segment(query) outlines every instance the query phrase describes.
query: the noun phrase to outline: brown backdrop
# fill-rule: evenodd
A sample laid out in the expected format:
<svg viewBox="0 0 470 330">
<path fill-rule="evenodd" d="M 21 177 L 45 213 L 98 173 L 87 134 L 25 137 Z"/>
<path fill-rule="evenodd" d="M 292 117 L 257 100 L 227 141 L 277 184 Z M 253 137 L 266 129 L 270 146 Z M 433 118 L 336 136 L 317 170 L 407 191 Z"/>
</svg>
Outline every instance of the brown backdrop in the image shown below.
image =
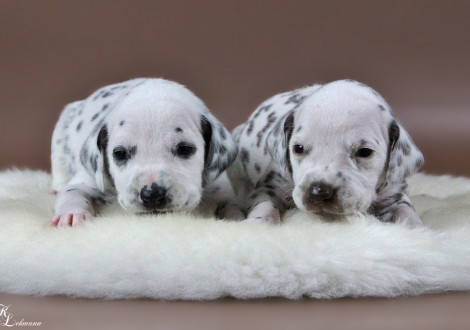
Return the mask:
<svg viewBox="0 0 470 330">
<path fill-rule="evenodd" d="M 314 83 L 350 77 L 368 84 L 383 94 L 425 155 L 427 172 L 470 175 L 470 10 L 470 1 L 430 0 L 387 1 L 239 0 L 234 1 L 212 0 L 123 1 L 115 0 L 0 0 L 0 170 L 13 166 L 49 169 L 49 143 L 54 125 L 63 106 L 69 102 L 86 97 L 98 87 L 136 77 L 153 76 L 175 80 L 186 85 L 205 101 L 212 111 L 230 128 L 244 121 L 260 102 L 273 94 Z M 457 294 L 418 297 L 410 299 L 345 299 L 330 301 L 307 300 L 296 302 L 281 300 L 265 300 L 250 302 L 231 300 L 204 303 L 143 301 L 103 301 L 54 297 L 23 297 L 0 293 L 0 303 L 11 304 L 16 317 L 31 321 L 42 321 L 45 329 L 127 329 L 131 327 L 178 329 L 308 328 L 389 329 L 470 329 L 469 294 Z"/>
<path fill-rule="evenodd" d="M 244 121 L 260 102 L 273 94 L 316 82 L 326 82 L 343 78 L 352 78 L 371 85 L 387 99 L 426 157 L 426 170 L 433 173 L 470 174 L 470 110 L 470 1 L 303 1 L 251 0 L 247 1 L 173 0 L 165 1 L 119 0 L 42 1 L 4 0 L 0 2 L 0 156 L 0 169 L 14 166 L 49 169 L 49 142 L 56 119 L 65 104 L 85 97 L 100 86 L 140 76 L 164 77 L 185 84 L 206 102 L 213 112 L 230 128 Z"/>
</svg>

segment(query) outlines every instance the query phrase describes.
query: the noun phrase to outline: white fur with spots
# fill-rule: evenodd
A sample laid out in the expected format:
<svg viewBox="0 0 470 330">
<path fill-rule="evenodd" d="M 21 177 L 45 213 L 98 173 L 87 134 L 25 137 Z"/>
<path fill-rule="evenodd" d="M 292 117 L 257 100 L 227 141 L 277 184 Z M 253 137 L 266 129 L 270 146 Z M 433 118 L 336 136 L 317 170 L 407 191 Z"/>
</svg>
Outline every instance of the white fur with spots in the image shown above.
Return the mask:
<svg viewBox="0 0 470 330">
<path fill-rule="evenodd" d="M 261 104 L 244 124 L 236 128 L 233 134 L 239 148 L 239 155 L 228 173 L 238 197 L 238 202 L 247 214 L 250 221 L 278 222 L 283 211 L 294 206 L 306 211 L 314 212 L 327 219 L 333 219 L 357 213 L 372 213 L 382 221 L 403 222 L 412 227 L 422 224 L 406 194 L 406 178 L 417 171 L 423 162 L 423 156 L 408 134 L 395 118 L 390 107 L 378 93 L 364 84 L 350 80 L 342 80 L 323 85 L 315 85 L 276 95 Z"/>
</svg>

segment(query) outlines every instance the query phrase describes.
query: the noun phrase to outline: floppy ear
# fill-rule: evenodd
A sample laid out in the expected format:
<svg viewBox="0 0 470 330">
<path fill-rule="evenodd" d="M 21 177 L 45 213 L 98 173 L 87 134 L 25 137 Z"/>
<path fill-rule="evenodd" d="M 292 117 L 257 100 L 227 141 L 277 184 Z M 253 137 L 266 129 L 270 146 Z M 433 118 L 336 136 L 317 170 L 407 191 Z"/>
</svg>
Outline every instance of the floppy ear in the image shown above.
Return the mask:
<svg viewBox="0 0 470 330">
<path fill-rule="evenodd" d="M 421 152 L 416 146 L 409 135 L 397 121 L 392 120 L 389 125 L 389 143 L 388 166 L 386 177 L 386 182 L 391 185 L 404 183 L 406 178 L 411 174 L 415 173 L 424 163 L 424 158 Z"/>
<path fill-rule="evenodd" d="M 205 143 L 204 169 L 203 172 L 203 183 L 204 185 L 214 180 L 233 163 L 237 156 L 238 152 L 238 148 L 231 135 L 225 127 L 210 113 L 202 114 L 200 120 L 202 133 Z"/>
<path fill-rule="evenodd" d="M 294 126 L 294 110 L 291 110 L 279 119 L 279 120 L 268 134 L 266 138 L 266 147 L 268 152 L 271 156 L 280 166 L 282 170 L 286 170 L 292 173 L 292 168 L 290 160 L 290 155 L 289 144 L 292 133 Z"/>
<path fill-rule="evenodd" d="M 100 121 L 94 129 L 83 145 L 80 152 L 80 161 L 87 171 L 95 180 L 97 186 L 102 193 L 105 189 L 105 180 L 107 180 L 109 176 L 109 170 L 106 152 L 107 151 L 108 137 L 107 125 Z"/>
</svg>

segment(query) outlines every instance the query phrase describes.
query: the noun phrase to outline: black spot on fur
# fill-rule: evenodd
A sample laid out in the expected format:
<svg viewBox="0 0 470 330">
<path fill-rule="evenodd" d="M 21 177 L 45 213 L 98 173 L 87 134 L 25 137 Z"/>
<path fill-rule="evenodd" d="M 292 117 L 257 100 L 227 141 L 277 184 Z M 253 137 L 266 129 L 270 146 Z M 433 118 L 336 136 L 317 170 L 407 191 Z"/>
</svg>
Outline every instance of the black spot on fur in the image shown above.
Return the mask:
<svg viewBox="0 0 470 330">
<path fill-rule="evenodd" d="M 272 104 L 268 104 L 270 105 L 266 105 L 259 108 L 254 114 L 253 118 L 256 119 L 263 111 L 266 112 L 271 108 Z"/>
<path fill-rule="evenodd" d="M 385 111 L 386 110 L 384 106 L 380 104 L 378 106 L 380 110 Z"/>
<path fill-rule="evenodd" d="M 93 154 L 89 156 L 89 164 L 93 172 L 96 173 L 98 167 L 97 160 L 99 155 Z"/>
<path fill-rule="evenodd" d="M 176 127 L 175 130 L 176 133 L 180 133 L 183 132 L 183 129 L 179 127 Z"/>
<path fill-rule="evenodd" d="M 269 184 L 265 184 L 264 186 L 267 190 L 268 189 L 274 190 L 275 188 L 273 185 L 268 183 Z"/>
<path fill-rule="evenodd" d="M 403 161 L 403 160 L 402 156 L 398 156 L 397 159 L 397 165 L 400 166 L 402 165 Z"/>
<path fill-rule="evenodd" d="M 81 116 L 82 114 L 85 106 L 84 102 L 83 102 L 79 103 L 79 104 L 77 108 L 78 110 L 78 114 L 76 115 Z"/>
<path fill-rule="evenodd" d="M 227 138 L 227 136 L 223 126 L 221 125 L 219 125 L 218 130 L 219 130 L 219 134 L 222 139 L 222 140 L 226 140 Z"/>
<path fill-rule="evenodd" d="M 306 97 L 299 94 L 295 94 L 291 96 L 290 96 L 288 100 L 285 103 L 286 105 L 292 103 L 299 105 L 305 98 Z"/>
<path fill-rule="evenodd" d="M 301 125 L 297 128 L 296 132 L 297 132 L 301 131 L 302 127 Z"/>
<path fill-rule="evenodd" d="M 227 152 L 227 148 L 223 145 L 219 145 L 218 153 L 222 156 L 226 154 Z"/>
<path fill-rule="evenodd" d="M 267 190 L 266 192 L 269 196 L 274 197 L 276 196 L 275 192 L 271 190 Z"/>
<path fill-rule="evenodd" d="M 240 158 L 245 168 L 248 163 L 249 163 L 250 159 L 249 153 L 247 149 L 243 148 L 241 148 L 240 153 Z"/>
<path fill-rule="evenodd" d="M 270 171 L 266 176 L 264 182 L 268 184 L 280 178 L 282 178 L 282 176 L 278 173 L 274 171 Z"/>
<path fill-rule="evenodd" d="M 102 98 L 106 98 L 112 95 L 113 95 L 113 93 L 109 91 L 107 91 L 102 94 Z"/>
<path fill-rule="evenodd" d="M 253 130 L 254 126 L 254 120 L 250 120 L 248 123 L 248 127 L 246 131 L 246 135 L 249 136 Z"/>
<path fill-rule="evenodd" d="M 115 86 L 110 89 L 111 90 L 123 89 L 127 87 L 126 85 L 117 85 L 119 86 Z"/>
<path fill-rule="evenodd" d="M 109 105 L 109 103 L 105 104 L 104 104 L 102 108 L 102 111 L 106 111 L 104 110 L 108 109 Z"/>
<path fill-rule="evenodd" d="M 263 136 L 266 132 L 272 125 L 276 120 L 277 119 L 274 112 L 268 115 L 266 124 L 265 125 L 262 129 L 262 130 L 257 133 L 257 141 L 256 146 L 259 147 L 260 147 Z"/>
<path fill-rule="evenodd" d="M 98 118 L 99 114 L 100 113 L 96 113 L 91 119 L 91 123 L 92 122 Z"/>
<path fill-rule="evenodd" d="M 398 143 L 396 147 L 401 150 L 403 151 L 404 155 L 409 156 L 411 152 L 411 146 L 407 143 Z"/>
<path fill-rule="evenodd" d="M 252 200 L 256 199 L 259 195 L 258 192 L 253 192 L 250 196 L 249 198 Z"/>
<path fill-rule="evenodd" d="M 122 120 L 119 124 L 119 126 L 123 126 L 125 123 L 124 119 L 123 122 Z"/>
<path fill-rule="evenodd" d="M 76 129 L 77 132 L 79 132 L 83 124 L 83 121 L 80 121 L 77 126 Z"/>
<path fill-rule="evenodd" d="M 254 164 L 254 168 L 258 174 L 259 173 L 261 172 L 261 168 L 259 164 L 257 163 Z"/>
</svg>

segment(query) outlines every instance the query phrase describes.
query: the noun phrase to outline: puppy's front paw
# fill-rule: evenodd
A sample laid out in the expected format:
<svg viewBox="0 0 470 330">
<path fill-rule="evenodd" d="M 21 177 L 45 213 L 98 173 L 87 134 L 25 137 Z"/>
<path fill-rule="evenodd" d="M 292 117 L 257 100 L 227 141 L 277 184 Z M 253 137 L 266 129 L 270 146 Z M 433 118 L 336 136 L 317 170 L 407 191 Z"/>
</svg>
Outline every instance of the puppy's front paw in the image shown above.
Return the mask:
<svg viewBox="0 0 470 330">
<path fill-rule="evenodd" d="M 395 212 L 394 219 L 396 223 L 398 223 L 402 224 L 409 228 L 417 228 L 424 227 L 424 225 L 422 221 L 418 215 L 416 214 L 414 210 L 408 207 L 404 207 L 399 209 Z"/>
<path fill-rule="evenodd" d="M 67 214 L 55 215 L 50 222 L 49 225 L 53 227 L 66 227 L 70 226 L 72 227 L 77 226 L 91 219 L 92 219 L 92 215 L 87 213 L 71 213 Z"/>
<path fill-rule="evenodd" d="M 242 221 L 244 223 L 248 223 L 252 224 L 255 223 L 259 223 L 280 224 L 280 214 L 278 209 L 270 202 L 262 202 L 253 208 L 249 215 L 247 219 Z"/>
</svg>

